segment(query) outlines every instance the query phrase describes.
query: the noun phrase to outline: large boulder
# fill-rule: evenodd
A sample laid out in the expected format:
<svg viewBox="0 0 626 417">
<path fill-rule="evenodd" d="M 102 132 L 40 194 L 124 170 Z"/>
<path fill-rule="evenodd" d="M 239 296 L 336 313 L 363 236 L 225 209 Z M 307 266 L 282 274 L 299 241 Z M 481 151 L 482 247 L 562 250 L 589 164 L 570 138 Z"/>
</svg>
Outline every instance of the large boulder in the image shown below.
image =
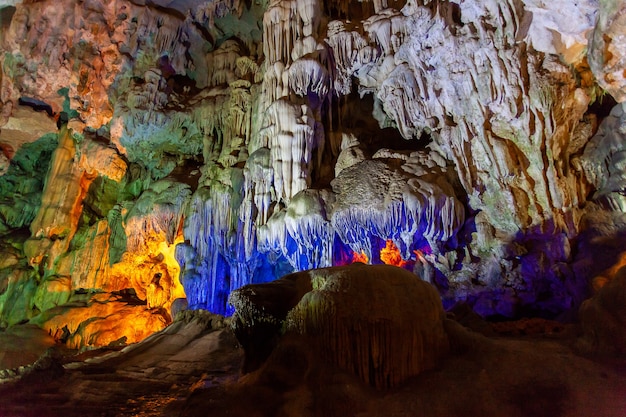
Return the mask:
<svg viewBox="0 0 626 417">
<path fill-rule="evenodd" d="M 358 263 L 346 266 L 317 269 L 293 273 L 271 284 L 251 285 L 235 292 L 231 300 L 236 302 L 236 321 L 244 330 L 247 337 L 242 343 L 247 356 L 261 345 L 270 346 L 266 341 L 273 337 L 272 347 L 279 343 L 276 338 L 282 332 L 307 338 L 310 347 L 329 363 L 357 375 L 364 381 L 378 388 L 393 387 L 425 370 L 434 368 L 450 348 L 443 325 L 445 314 L 436 289 L 407 270 L 389 265 L 367 265 Z M 257 328 L 255 337 L 264 334 L 260 344 L 248 338 L 254 333 Z M 241 339 L 242 330 L 236 328 L 237 337 Z M 274 296 L 270 301 L 262 295 Z M 272 350 L 263 352 L 268 356 Z"/>
<path fill-rule="evenodd" d="M 310 278 L 304 273 L 294 273 L 268 283 L 246 285 L 232 292 L 228 301 L 235 309 L 231 325 L 235 334 L 245 353 L 242 369 L 243 373 L 251 372 L 259 368 L 269 356 L 277 344 L 282 333 L 283 323 L 288 313 L 312 287 Z"/>
</svg>

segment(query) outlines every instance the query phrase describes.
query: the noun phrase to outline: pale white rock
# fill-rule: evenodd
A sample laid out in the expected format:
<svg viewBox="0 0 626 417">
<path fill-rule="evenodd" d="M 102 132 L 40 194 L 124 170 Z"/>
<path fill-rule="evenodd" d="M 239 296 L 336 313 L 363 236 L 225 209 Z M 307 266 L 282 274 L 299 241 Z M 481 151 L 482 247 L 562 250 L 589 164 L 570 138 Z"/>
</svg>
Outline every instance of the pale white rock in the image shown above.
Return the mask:
<svg viewBox="0 0 626 417">
<path fill-rule="evenodd" d="M 565 0 L 550 1 L 532 0 L 523 0 L 525 12 L 523 26 L 517 35 L 517 39 L 524 39 L 538 51 L 561 55 L 568 64 L 577 64 L 584 58 L 587 48 L 590 35 L 594 28 L 600 1 L 596 0 L 583 0 L 574 2 Z"/>
<path fill-rule="evenodd" d="M 301 97 L 306 97 L 310 93 L 315 93 L 322 101 L 326 96 L 330 89 L 330 78 L 327 71 L 317 60 L 304 58 L 300 58 L 290 65 L 287 71 L 290 91 Z"/>
<path fill-rule="evenodd" d="M 383 159 L 365 161 L 343 170 L 332 182 L 335 200 L 331 205 L 330 220 L 341 240 L 347 244 L 357 253 L 364 251 L 370 260 L 372 256 L 372 236 L 385 240 L 392 239 L 400 249 L 404 259 L 409 259 L 413 256 L 411 252 L 418 240 L 424 238 L 437 250 L 437 241 L 445 241 L 454 235 L 464 221 L 464 210 L 461 203 L 455 197 L 451 186 L 442 181 L 434 183 L 430 177 L 417 177 L 390 168 Z"/>
<path fill-rule="evenodd" d="M 366 159 L 366 155 L 357 138 L 353 134 L 342 134 L 341 151 L 337 158 L 337 161 L 335 165 L 335 177 L 337 177 L 343 169 L 347 168 L 365 160 Z"/>
<path fill-rule="evenodd" d="M 370 46 L 367 40 L 362 34 L 358 32 L 359 28 L 341 21 L 332 21 L 328 24 L 326 41 L 333 51 L 335 63 L 335 71 L 334 90 L 340 94 L 348 94 L 352 89 L 352 83 L 351 78 L 360 67 L 375 60 L 378 55 L 378 51 Z"/>
<path fill-rule="evenodd" d="M 259 148 L 249 156 L 244 169 L 245 185 L 245 196 L 244 201 L 253 201 L 257 214 L 254 219 L 246 218 L 241 218 L 246 222 L 252 221 L 258 225 L 264 225 L 270 214 L 270 205 L 275 199 L 275 192 L 273 186 L 273 182 L 274 172 L 271 161 L 271 151 L 267 148 Z M 242 210 L 242 214 L 249 212 Z"/>
<path fill-rule="evenodd" d="M 257 228 L 257 233 L 258 243 L 257 248 L 259 252 L 266 253 L 275 258 L 286 253 L 289 255 L 287 248 L 287 240 L 289 236 L 285 223 L 286 210 L 278 210 L 280 211 L 275 211 L 265 224 Z M 293 266 L 297 263 L 296 259 L 288 255 L 287 259 Z"/>
<path fill-rule="evenodd" d="M 217 49 L 208 53 L 206 58 L 208 70 L 208 86 L 214 86 L 232 83 L 236 78 L 237 63 L 242 54 L 238 43 L 232 39 L 225 42 Z"/>
<path fill-rule="evenodd" d="M 626 209 L 626 200 L 623 194 L 626 189 L 626 149 L 624 145 L 626 136 L 626 104 L 622 103 L 615 105 L 610 114 L 600 125 L 597 133 L 588 143 L 580 160 L 587 179 L 595 188 L 594 198 L 602 200 L 613 208 L 620 211 Z"/>
<path fill-rule="evenodd" d="M 335 232 L 327 216 L 326 200 L 330 198 L 328 191 L 323 191 L 307 189 L 300 192 L 293 197 L 286 210 L 285 220 L 285 226 L 290 236 L 298 245 L 295 266 L 297 270 L 326 267 L 332 266 L 333 247 Z M 304 255 L 308 260 L 304 263 L 299 261 L 300 255 Z"/>
<path fill-rule="evenodd" d="M 606 90 L 619 102 L 626 102 L 626 38 L 624 34 L 626 30 L 626 4 L 619 0 L 601 1 L 596 25 L 591 38 L 588 56 L 589 64 L 600 86 Z"/>
<path fill-rule="evenodd" d="M 277 200 L 287 202 L 295 194 L 308 187 L 310 179 L 311 160 L 313 151 L 320 143 L 320 138 L 316 128 L 317 123 L 310 108 L 305 105 L 300 105 L 283 100 L 277 100 L 267 109 L 265 127 L 260 133 L 263 138 L 264 146 L 270 149 L 270 154 L 274 177 L 274 185 Z"/>
<path fill-rule="evenodd" d="M 589 102 L 588 92 L 578 91 L 570 70 L 555 57 L 549 55 L 541 60 L 518 49 L 517 31 L 522 26 L 522 17 L 511 2 L 485 2 L 467 1 L 458 4 L 459 22 L 455 22 L 447 10 L 441 9 L 435 14 L 428 8 L 412 4 L 399 14 L 391 11 L 369 19 L 367 25 L 372 40 L 378 44 L 386 56 L 358 70 L 359 90 L 363 93 L 374 92 L 384 113 L 378 120 L 381 124 L 394 123 L 405 138 L 410 139 L 427 132 L 435 139 L 432 149 L 456 165 L 461 183 L 468 194 L 473 195 L 474 190 L 485 190 L 478 196 L 470 198 L 470 205 L 487 211 L 497 227 L 513 232 L 547 215 L 565 228 L 569 220 L 562 217 L 562 207 L 573 207 L 577 192 L 574 178 L 561 179 L 568 170 L 549 159 L 546 165 L 540 156 L 543 137 L 547 140 L 547 148 L 561 160 L 567 160 L 569 132 L 559 126 L 571 126 L 575 129 Z M 552 104 L 562 100 L 567 101 L 569 110 Z M 565 122 L 556 126 L 553 122 L 556 118 Z M 477 21 L 489 23 L 477 25 Z"/>
</svg>

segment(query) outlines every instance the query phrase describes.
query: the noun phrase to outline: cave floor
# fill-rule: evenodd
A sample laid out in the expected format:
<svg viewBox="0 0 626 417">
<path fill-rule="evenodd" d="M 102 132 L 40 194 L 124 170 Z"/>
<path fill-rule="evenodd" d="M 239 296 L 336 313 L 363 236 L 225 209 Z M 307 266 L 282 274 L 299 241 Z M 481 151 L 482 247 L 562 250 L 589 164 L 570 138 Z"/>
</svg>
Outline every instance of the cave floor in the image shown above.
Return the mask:
<svg viewBox="0 0 626 417">
<path fill-rule="evenodd" d="M 87 352 L 79 355 L 53 348 L 31 369 L 18 378 L 5 378 L 0 385 L 0 417 L 105 416 L 244 416 L 248 417 L 379 416 L 465 416 L 550 417 L 567 416 L 626 417 L 626 359 L 607 358 L 591 359 L 576 354 L 572 348 L 573 340 L 571 332 L 527 336 L 487 337 L 456 324 L 452 325 L 454 351 L 438 369 L 425 372 L 394 389 L 379 392 L 360 382 L 355 376 L 324 365 L 303 341 L 288 340 L 279 347 L 262 368 L 245 376 L 238 374 L 243 354 L 228 326 L 216 319 L 197 317 L 175 323 L 141 343 L 119 350 Z"/>
</svg>

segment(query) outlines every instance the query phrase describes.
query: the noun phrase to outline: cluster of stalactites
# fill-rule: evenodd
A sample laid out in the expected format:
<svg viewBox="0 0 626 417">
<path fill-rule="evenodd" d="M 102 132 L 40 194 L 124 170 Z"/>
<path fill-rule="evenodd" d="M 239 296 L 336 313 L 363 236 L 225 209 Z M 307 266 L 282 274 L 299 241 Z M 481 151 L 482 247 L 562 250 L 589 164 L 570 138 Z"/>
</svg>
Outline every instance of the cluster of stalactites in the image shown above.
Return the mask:
<svg viewBox="0 0 626 417">
<path fill-rule="evenodd" d="M 245 181 L 244 191 L 245 197 L 240 215 L 249 233 L 269 220 L 274 202 L 285 205 L 299 192 L 308 188 L 311 184 L 312 159 L 315 149 L 323 145 L 322 131 L 319 122 L 319 107 L 331 91 L 331 78 L 328 69 L 326 49 L 317 41 L 321 14 L 319 1 L 272 1 L 265 12 L 263 21 L 264 35 L 263 45 L 265 58 L 261 100 L 263 116 L 259 131 L 251 139 L 249 149 L 250 155 L 244 171 Z M 248 236 L 248 248 L 252 249 L 254 237 Z"/>
<path fill-rule="evenodd" d="M 511 1 L 469 1 L 456 5 L 456 11 L 439 4 L 435 9 L 410 2 L 400 11 L 388 9 L 362 22 L 363 30 L 345 29 L 345 25 L 332 23 L 329 39 L 333 45 L 346 38 L 355 49 L 337 54 L 340 73 L 356 76 L 360 93 L 373 93 L 381 106 L 384 118 L 391 120 L 406 139 L 418 138 L 426 131 L 436 142 L 434 148 L 457 166 L 461 183 L 470 196 L 470 205 L 486 212 L 498 229 L 512 232 L 531 225 L 544 217 L 554 218 L 559 227 L 570 230 L 575 222 L 563 214 L 578 204 L 580 198 L 573 173 L 557 161 L 565 160 L 580 148 L 569 149 L 571 132 L 575 132 L 590 100 L 587 91 L 577 87 L 569 69 L 551 55 L 540 56 L 527 53 L 520 41 L 526 35 L 521 8 Z M 368 63 L 370 42 L 376 45 L 382 55 Z M 545 148 L 554 155 L 554 159 L 544 160 L 541 155 Z M 492 204 L 498 198 L 508 204 Z M 566 102 L 566 106 L 555 106 L 559 102 Z M 357 64 L 361 65 L 357 71 L 351 70 Z"/>
<path fill-rule="evenodd" d="M 298 271 L 313 268 L 327 267 L 332 265 L 333 245 L 336 234 L 335 230 L 327 217 L 327 204 L 332 197 L 328 191 L 307 189 L 295 195 L 286 210 L 276 212 L 267 223 L 258 229 L 258 251 L 283 256 L 289 263 L 293 269 Z"/>
<path fill-rule="evenodd" d="M 331 222 L 339 237 L 357 253 L 364 251 L 370 260 L 372 256 L 372 236 L 383 240 L 392 239 L 400 249 L 404 259 L 411 259 L 414 250 L 418 248 L 422 239 L 426 240 L 432 249 L 436 251 L 439 242 L 446 242 L 455 235 L 465 220 L 463 204 L 455 197 L 455 190 L 444 178 L 445 174 L 440 174 L 440 178 L 436 179 L 435 174 L 425 174 L 411 167 L 418 159 L 417 154 L 399 171 L 391 170 L 384 159 L 365 160 L 343 170 L 332 183 L 336 198 L 332 206 Z"/>
<path fill-rule="evenodd" d="M 285 1 L 273 0 L 265 12 L 263 21 L 264 33 L 264 54 L 269 65 L 278 62 L 286 64 L 291 64 L 293 53 L 310 41 L 310 37 L 317 35 L 321 14 L 319 1 L 315 0 L 297 1 L 291 0 Z M 313 40 L 313 45 L 318 44 Z"/>
<path fill-rule="evenodd" d="M 364 252 L 369 259 L 373 259 L 373 250 L 379 241 L 392 240 L 400 249 L 401 255 L 405 260 L 414 259 L 415 251 L 427 245 L 436 253 L 440 246 L 455 236 L 465 221 L 464 205 L 455 197 L 455 192 L 451 184 L 446 178 L 445 169 L 418 152 L 408 156 L 400 171 L 389 168 L 389 159 L 379 158 L 358 162 L 342 170 L 332 183 L 332 190 L 304 190 L 296 194 L 284 210 L 277 211 L 262 225 L 256 224 L 258 252 L 277 254 L 287 259 L 294 270 L 331 266 L 333 261 L 333 246 L 336 241 L 341 241 L 356 253 Z"/>
<path fill-rule="evenodd" d="M 283 100 L 277 100 L 267 109 L 265 126 L 259 134 L 263 148 L 269 149 L 273 178 L 273 187 L 276 193 L 276 201 L 287 203 L 296 194 L 310 185 L 311 162 L 314 150 L 320 143 L 320 138 L 316 121 L 310 107 L 305 104 L 298 104 Z M 261 219 L 267 217 L 267 212 L 260 213 Z"/>
</svg>

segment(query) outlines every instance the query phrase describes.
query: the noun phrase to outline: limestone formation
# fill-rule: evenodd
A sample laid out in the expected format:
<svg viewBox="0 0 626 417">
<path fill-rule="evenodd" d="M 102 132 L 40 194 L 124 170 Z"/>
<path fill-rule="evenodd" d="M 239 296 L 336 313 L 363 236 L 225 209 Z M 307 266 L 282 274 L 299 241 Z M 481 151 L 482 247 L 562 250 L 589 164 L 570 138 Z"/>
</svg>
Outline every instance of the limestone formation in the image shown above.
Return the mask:
<svg viewBox="0 0 626 417">
<path fill-rule="evenodd" d="M 584 168 L 585 175 L 595 190 L 593 199 L 618 211 L 623 211 L 624 205 L 624 198 L 623 191 L 626 187 L 626 178 L 624 174 L 624 147 L 623 142 L 626 135 L 626 115 L 624 109 L 624 104 L 617 104 L 606 118 L 602 121 L 596 134 L 586 146 L 580 162 Z M 604 161 L 598 165 L 597 161 Z"/>
<path fill-rule="evenodd" d="M 601 1 L 597 17 L 597 23 L 594 28 L 590 41 L 590 46 L 588 55 L 590 66 L 595 75 L 599 85 L 614 97 L 620 103 L 626 101 L 626 76 L 624 72 L 626 68 L 626 60 L 624 56 L 626 49 L 626 41 L 623 34 L 626 28 L 626 6 L 623 2 L 614 0 Z"/>
<path fill-rule="evenodd" d="M 587 294 L 584 288 L 595 272 L 576 269 L 594 254 L 579 250 L 586 212 L 596 209 L 622 211 L 621 107 L 609 108 L 624 100 L 623 4 L 617 1 L 450 0 L 302 1 L 100 1 L 45 0 L 34 2 L 7 1 L 0 5 L 0 236 L 8 264 L 0 269 L 0 324 L 13 324 L 73 303 L 84 294 L 134 291 L 144 311 L 168 319 L 175 299 L 186 298 L 189 308 L 232 314 L 226 302 L 231 291 L 247 284 L 265 282 L 298 270 L 344 265 L 358 259 L 377 264 L 389 259 L 424 274 L 439 290 L 446 306 L 463 300 L 483 315 L 513 317 L 526 311 L 552 317 L 577 308 Z M 393 256 L 381 255 L 381 250 L 394 250 Z"/>
<path fill-rule="evenodd" d="M 415 275 L 401 268 L 385 265 L 370 266 L 358 263 L 349 266 L 321 269 L 298 273 L 309 277 L 313 287 L 288 314 L 285 327 L 287 332 L 295 332 L 309 337 L 322 357 L 343 369 L 353 372 L 366 382 L 378 388 L 387 388 L 396 386 L 408 378 L 435 367 L 449 351 L 448 340 L 443 325 L 444 313 L 439 296 L 434 288 Z"/>
<path fill-rule="evenodd" d="M 260 367 L 278 343 L 283 330 L 285 320 L 290 310 L 294 308 L 306 293 L 312 290 L 312 283 L 309 275 L 305 273 L 297 274 L 288 275 L 269 283 L 246 285 L 232 292 L 228 301 L 235 309 L 232 324 L 233 330 L 245 353 L 242 369 L 244 373 L 252 372 Z"/>
<path fill-rule="evenodd" d="M 362 380 L 378 388 L 389 388 L 397 385 L 409 377 L 436 366 L 449 351 L 448 340 L 443 327 L 444 313 L 437 291 L 417 276 L 401 268 L 383 265 L 372 266 L 357 263 L 349 266 L 324 268 L 294 273 L 270 283 L 248 285 L 232 292 L 229 301 L 235 307 L 233 329 L 245 352 L 243 372 L 247 373 L 258 369 L 279 343 L 283 333 L 300 335 L 306 338 L 312 349 L 325 360 L 359 376 Z"/>
</svg>

